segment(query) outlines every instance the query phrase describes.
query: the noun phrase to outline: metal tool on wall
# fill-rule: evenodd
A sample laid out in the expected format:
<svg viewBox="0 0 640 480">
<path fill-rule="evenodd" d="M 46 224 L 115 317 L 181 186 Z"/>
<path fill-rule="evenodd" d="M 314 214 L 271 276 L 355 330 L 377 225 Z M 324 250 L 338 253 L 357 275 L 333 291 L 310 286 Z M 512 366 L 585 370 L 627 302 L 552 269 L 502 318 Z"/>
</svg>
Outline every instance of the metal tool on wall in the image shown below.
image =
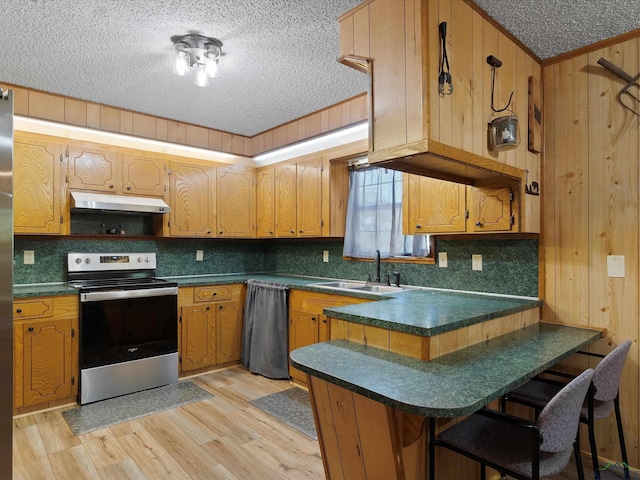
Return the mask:
<svg viewBox="0 0 640 480">
<path fill-rule="evenodd" d="M 638 116 L 640 115 L 635 109 L 622 101 L 623 96 L 624 94 L 625 98 L 629 97 L 636 102 L 640 102 L 640 98 L 629 91 L 633 88 L 640 89 L 640 84 L 638 84 L 638 80 L 640 80 L 640 73 L 634 77 L 624 71 L 619 67 L 613 64 L 604 58 L 600 58 L 597 63 L 610 71 L 623 80 L 627 82 L 625 86 L 619 91 L 616 97 L 619 103 L 626 109 Z"/>
<path fill-rule="evenodd" d="M 517 116 L 509 107 L 515 92 L 512 91 L 506 106 L 500 109 L 496 109 L 494 105 L 495 77 L 496 69 L 502 66 L 502 62 L 496 56 L 490 55 L 487 58 L 487 62 L 491 67 L 492 71 L 491 102 L 491 106 L 492 112 L 488 120 L 489 128 L 488 135 L 489 145 L 489 149 L 493 151 L 503 151 L 516 148 L 520 142 L 520 136 Z M 494 118 L 495 114 L 505 111 L 509 111 L 508 115 L 501 116 Z"/>
<path fill-rule="evenodd" d="M 446 31 L 447 23 L 442 21 L 439 25 L 439 29 L 441 44 L 441 51 L 440 70 L 438 84 L 438 91 L 441 96 L 451 95 L 453 91 L 453 87 L 446 47 Z"/>
</svg>

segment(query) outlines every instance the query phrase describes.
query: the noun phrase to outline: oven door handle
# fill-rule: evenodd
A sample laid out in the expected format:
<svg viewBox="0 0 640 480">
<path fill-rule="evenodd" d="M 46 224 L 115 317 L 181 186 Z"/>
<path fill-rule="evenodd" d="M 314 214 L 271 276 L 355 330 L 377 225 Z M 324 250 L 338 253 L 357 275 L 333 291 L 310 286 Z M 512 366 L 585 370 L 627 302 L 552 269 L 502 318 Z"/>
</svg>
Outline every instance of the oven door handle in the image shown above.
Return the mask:
<svg viewBox="0 0 640 480">
<path fill-rule="evenodd" d="M 135 298 L 141 298 L 163 296 L 178 295 L 178 287 L 163 287 L 161 288 L 146 288 L 130 290 L 113 290 L 97 292 L 85 293 L 80 293 L 80 302 L 91 302 L 113 300 Z"/>
</svg>

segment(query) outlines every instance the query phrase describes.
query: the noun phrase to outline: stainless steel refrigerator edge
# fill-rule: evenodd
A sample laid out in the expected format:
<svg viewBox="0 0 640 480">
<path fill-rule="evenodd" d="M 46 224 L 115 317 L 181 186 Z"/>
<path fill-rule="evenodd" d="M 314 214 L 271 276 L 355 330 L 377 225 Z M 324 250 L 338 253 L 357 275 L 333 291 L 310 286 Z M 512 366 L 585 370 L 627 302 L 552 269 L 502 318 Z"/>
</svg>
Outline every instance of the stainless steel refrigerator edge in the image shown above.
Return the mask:
<svg viewBox="0 0 640 480">
<path fill-rule="evenodd" d="M 0 90 L 0 453 L 0 479 L 12 479 L 12 424 L 13 402 L 13 222 L 13 91 L 4 91 Z"/>
</svg>

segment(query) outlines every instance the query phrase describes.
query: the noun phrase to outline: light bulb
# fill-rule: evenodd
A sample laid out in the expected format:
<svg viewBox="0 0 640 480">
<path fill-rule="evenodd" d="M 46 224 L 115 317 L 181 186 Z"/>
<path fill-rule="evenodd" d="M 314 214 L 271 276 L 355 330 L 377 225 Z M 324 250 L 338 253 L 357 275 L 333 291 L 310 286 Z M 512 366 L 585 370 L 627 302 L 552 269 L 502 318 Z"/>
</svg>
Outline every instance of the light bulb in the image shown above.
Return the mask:
<svg viewBox="0 0 640 480">
<path fill-rule="evenodd" d="M 220 74 L 218 65 L 217 52 L 213 51 L 207 51 L 204 53 L 205 65 L 205 69 L 208 77 L 212 78 L 219 77 Z"/>
<path fill-rule="evenodd" d="M 181 50 L 176 50 L 176 56 L 173 71 L 176 74 L 180 76 L 185 76 L 189 71 L 190 66 L 189 63 L 189 55 L 187 51 Z"/>
<path fill-rule="evenodd" d="M 201 87 L 205 87 L 209 85 L 209 78 L 206 71 L 205 66 L 204 64 L 197 64 L 196 71 L 195 83 L 196 85 Z"/>
</svg>

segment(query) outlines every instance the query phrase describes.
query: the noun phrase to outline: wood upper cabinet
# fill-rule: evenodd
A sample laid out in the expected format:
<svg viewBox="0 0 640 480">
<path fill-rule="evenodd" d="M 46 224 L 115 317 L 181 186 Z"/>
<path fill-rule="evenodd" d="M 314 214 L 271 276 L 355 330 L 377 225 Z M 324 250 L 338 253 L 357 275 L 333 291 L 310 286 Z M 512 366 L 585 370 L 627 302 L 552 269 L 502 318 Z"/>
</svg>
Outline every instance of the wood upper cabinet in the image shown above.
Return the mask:
<svg viewBox="0 0 640 480">
<path fill-rule="evenodd" d="M 68 218 L 66 224 L 63 213 L 64 199 L 66 195 L 66 188 L 63 179 L 63 173 L 66 169 L 66 157 L 62 154 L 63 150 L 60 144 L 25 136 L 16 135 L 14 143 L 14 232 L 21 234 L 62 234 L 68 232 Z"/>
<path fill-rule="evenodd" d="M 410 235 L 421 234 L 454 233 L 509 232 L 518 227 L 517 221 L 515 197 L 510 187 L 483 188 L 472 187 L 427 177 L 405 174 L 403 178 L 403 232 Z"/>
<path fill-rule="evenodd" d="M 215 237 L 216 217 L 216 167 L 210 164 L 202 163 L 175 161 L 170 161 L 171 178 L 170 199 L 169 204 L 171 209 L 169 224 L 170 236 L 197 237 Z"/>
<path fill-rule="evenodd" d="M 78 303 L 78 296 L 60 296 L 16 301 L 14 307 L 14 409 L 39 405 L 46 406 L 52 402 L 71 398 L 78 393 L 78 383 L 76 379 L 78 371 Z"/>
<path fill-rule="evenodd" d="M 159 197 L 164 197 L 166 192 L 166 161 L 161 159 L 148 156 L 126 153 L 122 155 L 122 194 L 129 195 Z"/>
<path fill-rule="evenodd" d="M 125 195 L 156 197 L 164 197 L 166 192 L 166 161 L 150 155 L 128 151 L 122 151 L 116 148 L 97 144 L 73 144 L 68 147 L 69 164 L 68 169 L 68 180 L 69 188 L 73 190 L 83 190 Z"/>
<path fill-rule="evenodd" d="M 85 190 L 116 194 L 122 192 L 121 173 L 121 154 L 114 149 L 95 144 L 68 145 L 68 187 L 73 190 Z"/>
<path fill-rule="evenodd" d="M 464 185 L 426 177 L 403 174 L 403 231 L 410 235 L 429 233 L 457 233 L 466 231 L 466 189 Z"/>
<path fill-rule="evenodd" d="M 323 232 L 323 194 L 322 190 L 323 182 L 323 173 L 324 169 L 321 156 L 312 159 L 301 161 L 297 163 L 297 230 L 298 236 L 321 236 Z"/>
<path fill-rule="evenodd" d="M 297 194 L 296 167 L 294 163 L 275 166 L 275 225 L 276 237 L 296 237 Z"/>
<path fill-rule="evenodd" d="M 323 192 L 325 183 L 323 175 L 324 169 L 322 157 L 316 157 L 292 163 L 275 166 L 275 227 L 276 237 L 318 237 L 324 234 L 324 215 L 329 214 L 323 202 L 327 194 Z"/>
<path fill-rule="evenodd" d="M 256 205 L 257 227 L 257 238 L 273 238 L 275 235 L 275 168 L 267 168 L 258 171 L 256 174 L 257 180 L 257 195 Z"/>
<path fill-rule="evenodd" d="M 217 237 L 244 237 L 255 238 L 256 234 L 255 226 L 256 222 L 256 198 L 255 173 L 253 169 L 238 165 L 217 168 L 217 184 L 216 189 L 217 203 Z"/>
<path fill-rule="evenodd" d="M 525 183 L 540 182 L 540 154 L 528 151 L 529 78 L 541 79 L 541 67 L 537 61 L 467 2 L 456 0 L 429 1 L 425 0 L 369 0 L 340 16 L 340 53 L 342 62 L 369 74 L 371 88 L 369 94 L 371 131 L 369 149 L 369 163 L 382 166 L 393 161 L 393 167 L 408 173 L 421 173 L 431 177 L 483 188 L 490 184 L 498 187 L 509 186 L 518 199 L 518 211 L 514 212 L 520 221 L 511 232 L 540 232 L 539 212 L 540 197 L 526 194 Z M 494 106 L 501 108 L 506 105 L 513 91 L 513 98 L 509 108 L 518 116 L 521 141 L 518 147 L 510 151 L 494 152 L 488 149 L 487 120 L 492 112 L 491 66 L 485 60 L 490 55 L 498 57 L 502 63 L 495 76 Z M 438 89 L 442 46 L 439 34 L 440 22 L 447 22 L 446 46 L 453 86 L 452 95 L 440 95 Z"/>
</svg>

